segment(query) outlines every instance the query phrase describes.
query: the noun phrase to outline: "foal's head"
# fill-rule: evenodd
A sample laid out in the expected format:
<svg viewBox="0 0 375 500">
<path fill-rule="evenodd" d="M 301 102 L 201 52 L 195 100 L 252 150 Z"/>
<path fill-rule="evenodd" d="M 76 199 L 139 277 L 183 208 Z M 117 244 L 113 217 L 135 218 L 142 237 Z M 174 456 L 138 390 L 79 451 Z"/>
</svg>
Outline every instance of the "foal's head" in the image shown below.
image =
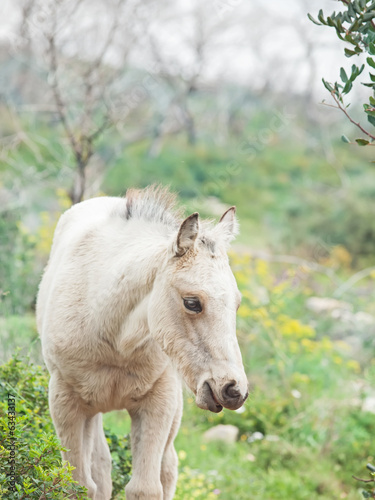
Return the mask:
<svg viewBox="0 0 375 500">
<path fill-rule="evenodd" d="M 234 237 L 237 227 L 234 206 L 222 216 L 219 223 L 212 228 L 201 229 L 197 213 L 193 214 L 183 221 L 170 246 L 167 267 L 158 274 L 152 293 L 149 311 L 149 324 L 151 333 L 175 364 L 189 387 L 195 393 L 197 406 L 218 413 L 222 408 L 237 409 L 244 403 L 248 393 L 248 385 L 236 336 L 236 312 L 240 304 L 241 296 L 229 265 L 226 249 L 230 240 Z"/>
</svg>

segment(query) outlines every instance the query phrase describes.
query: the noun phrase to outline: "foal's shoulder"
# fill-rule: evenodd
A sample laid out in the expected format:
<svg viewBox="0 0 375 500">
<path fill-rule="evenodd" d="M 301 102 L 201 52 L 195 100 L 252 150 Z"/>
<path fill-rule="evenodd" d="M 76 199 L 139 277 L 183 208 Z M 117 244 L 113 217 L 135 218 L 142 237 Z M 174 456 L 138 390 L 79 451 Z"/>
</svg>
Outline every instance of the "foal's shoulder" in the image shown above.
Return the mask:
<svg viewBox="0 0 375 500">
<path fill-rule="evenodd" d="M 86 222 L 98 222 L 126 209 L 126 203 L 124 199 L 119 197 L 110 197 L 104 196 L 102 197 L 92 198 L 74 205 L 65 212 L 63 214 L 60 218 L 57 228 L 57 230 L 63 230 L 68 226 L 79 225 L 80 227 L 84 227 Z"/>
<path fill-rule="evenodd" d="M 51 255 L 53 254 L 56 246 L 69 244 L 81 239 L 86 233 L 91 232 L 95 228 L 106 225 L 106 221 L 116 217 L 116 214 L 121 212 L 121 210 L 126 210 L 126 202 L 124 198 L 114 197 L 105 197 L 103 196 L 86 200 L 74 205 L 62 214 L 59 220 L 55 231 L 53 245 Z"/>
</svg>

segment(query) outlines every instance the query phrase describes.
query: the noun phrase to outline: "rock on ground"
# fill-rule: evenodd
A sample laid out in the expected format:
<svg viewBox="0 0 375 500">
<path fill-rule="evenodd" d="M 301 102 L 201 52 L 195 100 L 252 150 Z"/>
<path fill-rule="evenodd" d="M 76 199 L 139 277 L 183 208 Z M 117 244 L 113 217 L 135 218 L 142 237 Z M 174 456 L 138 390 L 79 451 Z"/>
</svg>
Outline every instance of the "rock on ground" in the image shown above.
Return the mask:
<svg viewBox="0 0 375 500">
<path fill-rule="evenodd" d="M 362 409 L 364 411 L 370 412 L 375 414 L 375 396 L 367 396 L 363 402 Z"/>
<path fill-rule="evenodd" d="M 238 438 L 239 430 L 236 426 L 230 425 L 223 425 L 221 424 L 211 428 L 205 432 L 203 436 L 206 441 L 221 441 L 227 443 L 231 443 L 235 442 Z"/>
<path fill-rule="evenodd" d="M 352 305 L 346 302 L 340 301 L 336 299 L 327 297 L 309 297 L 306 302 L 306 307 L 310 310 L 318 314 L 326 313 L 332 312 L 333 310 L 337 310 L 352 311 Z"/>
</svg>

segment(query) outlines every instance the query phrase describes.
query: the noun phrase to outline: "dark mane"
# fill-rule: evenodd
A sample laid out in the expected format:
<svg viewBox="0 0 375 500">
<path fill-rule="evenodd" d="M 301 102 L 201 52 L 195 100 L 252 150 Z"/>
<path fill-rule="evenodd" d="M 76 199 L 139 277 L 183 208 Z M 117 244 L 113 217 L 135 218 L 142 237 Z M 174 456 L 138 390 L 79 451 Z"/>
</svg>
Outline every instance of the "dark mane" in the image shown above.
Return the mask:
<svg viewBox="0 0 375 500">
<path fill-rule="evenodd" d="M 155 184 L 143 189 L 137 189 L 131 188 L 126 191 L 126 205 L 124 217 L 128 220 L 131 219 L 139 219 L 164 225 L 168 230 L 177 230 L 181 224 L 184 218 L 184 213 L 182 208 L 178 207 L 177 202 L 177 195 L 169 191 L 167 187 Z M 210 220 L 200 220 L 200 233 L 198 239 L 198 243 L 209 251 L 213 257 L 217 252 L 217 246 L 221 240 L 217 241 L 218 233 L 214 233 L 216 224 Z"/>
<path fill-rule="evenodd" d="M 126 193 L 126 219 L 136 218 L 163 224 L 174 229 L 178 227 L 182 220 L 183 216 L 182 210 L 177 205 L 177 196 L 169 191 L 169 189 L 160 185 L 152 185 L 144 189 L 128 189 Z"/>
</svg>

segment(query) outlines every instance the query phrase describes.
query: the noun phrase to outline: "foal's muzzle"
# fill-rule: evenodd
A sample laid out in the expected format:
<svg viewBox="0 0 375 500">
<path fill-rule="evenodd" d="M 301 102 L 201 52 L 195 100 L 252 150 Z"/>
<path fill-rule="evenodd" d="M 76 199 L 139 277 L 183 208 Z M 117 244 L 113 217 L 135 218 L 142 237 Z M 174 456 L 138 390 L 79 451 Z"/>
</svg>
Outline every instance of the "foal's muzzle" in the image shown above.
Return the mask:
<svg viewBox="0 0 375 500">
<path fill-rule="evenodd" d="M 197 392 L 196 402 L 197 406 L 203 409 L 207 409 L 215 413 L 220 412 L 224 407 L 231 410 L 236 410 L 242 406 L 248 396 L 247 385 L 245 391 L 241 390 L 240 385 L 234 380 L 228 382 L 219 388 L 217 386 L 213 380 L 206 380 L 202 386 Z"/>
<path fill-rule="evenodd" d="M 242 406 L 244 402 L 248 396 L 248 391 L 246 391 L 245 395 L 242 395 L 241 391 L 238 385 L 235 381 L 225 384 L 221 392 L 223 402 L 225 407 L 232 410 L 235 410 Z"/>
</svg>

